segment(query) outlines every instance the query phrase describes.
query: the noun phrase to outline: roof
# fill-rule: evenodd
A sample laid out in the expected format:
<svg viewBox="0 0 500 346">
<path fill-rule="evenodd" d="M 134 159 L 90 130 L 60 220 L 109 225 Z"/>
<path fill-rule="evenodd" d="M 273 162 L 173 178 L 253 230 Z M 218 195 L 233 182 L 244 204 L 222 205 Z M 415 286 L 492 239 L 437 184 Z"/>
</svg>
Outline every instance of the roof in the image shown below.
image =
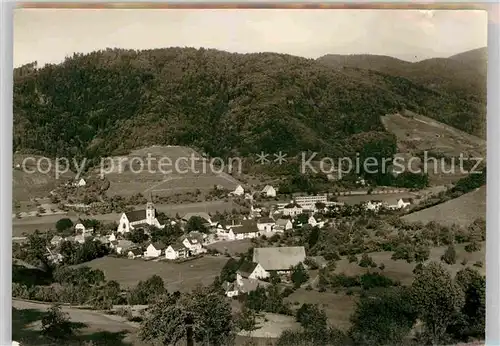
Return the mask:
<svg viewBox="0 0 500 346">
<path fill-rule="evenodd" d="M 135 222 L 146 219 L 146 210 L 144 209 L 142 210 L 137 210 L 129 212 L 126 212 L 125 214 L 129 222 Z"/>
<path fill-rule="evenodd" d="M 301 206 L 295 202 L 291 202 L 293 203 L 290 203 L 284 206 L 286 207 L 283 208 L 302 208 L 302 206 Z"/>
<path fill-rule="evenodd" d="M 247 277 L 250 276 L 255 269 L 257 267 L 258 263 L 245 261 L 242 264 L 239 268 L 237 272 L 238 273 L 243 277 L 245 278 L 249 278 Z"/>
<path fill-rule="evenodd" d="M 259 219 L 258 219 L 257 223 L 261 223 L 259 224 L 266 223 L 275 223 L 275 220 L 269 217 L 264 217 Z"/>
<path fill-rule="evenodd" d="M 135 249 L 131 249 L 130 252 L 131 252 L 135 255 L 137 256 L 138 255 L 142 255 L 142 250 L 138 248 L 133 248 Z"/>
<path fill-rule="evenodd" d="M 208 213 L 202 212 L 191 212 L 193 213 L 188 213 L 183 216 L 182 219 L 186 221 L 188 221 L 191 217 L 196 216 L 200 217 L 204 219 L 209 222 L 211 221 L 211 219 Z"/>
<path fill-rule="evenodd" d="M 271 285 L 267 282 L 254 279 L 252 279 L 242 278 L 241 281 L 242 285 L 238 286 L 238 291 L 242 292 L 243 293 L 254 291 L 259 287 L 259 286 L 264 287 Z"/>
<path fill-rule="evenodd" d="M 287 222 L 291 222 L 291 220 L 289 219 L 279 219 L 276 221 L 276 225 L 281 226 L 285 226 L 289 223 Z"/>
<path fill-rule="evenodd" d="M 266 185 L 262 190 L 262 191 L 260 192 L 265 193 L 269 190 L 272 189 L 274 189 L 274 187 L 270 185 Z"/>
<path fill-rule="evenodd" d="M 158 242 L 152 243 L 150 244 L 157 250 L 161 250 L 166 248 L 165 244 L 163 242 L 159 241 Z"/>
<path fill-rule="evenodd" d="M 252 220 L 243 220 L 242 222 L 242 226 L 233 227 L 232 229 L 234 234 L 240 234 L 257 232 L 258 230 L 256 222 Z"/>
<path fill-rule="evenodd" d="M 277 247 L 255 248 L 253 254 L 253 262 L 259 263 L 266 271 L 272 271 L 289 270 L 291 266 L 295 266 L 299 263 L 304 261 L 306 257 L 305 249 L 302 245 L 297 247 Z"/>
<path fill-rule="evenodd" d="M 56 235 L 52 237 L 51 242 L 56 241 L 60 241 L 64 238 L 60 237 L 62 236 Z"/>
<path fill-rule="evenodd" d="M 185 245 L 181 242 L 177 242 L 169 245 L 176 251 L 185 250 L 187 249 Z"/>
<path fill-rule="evenodd" d="M 118 240 L 116 244 L 118 247 L 125 248 L 133 247 L 134 243 L 128 240 Z"/>
<path fill-rule="evenodd" d="M 406 203 L 411 203 L 411 198 L 402 198 L 402 201 Z"/>
</svg>

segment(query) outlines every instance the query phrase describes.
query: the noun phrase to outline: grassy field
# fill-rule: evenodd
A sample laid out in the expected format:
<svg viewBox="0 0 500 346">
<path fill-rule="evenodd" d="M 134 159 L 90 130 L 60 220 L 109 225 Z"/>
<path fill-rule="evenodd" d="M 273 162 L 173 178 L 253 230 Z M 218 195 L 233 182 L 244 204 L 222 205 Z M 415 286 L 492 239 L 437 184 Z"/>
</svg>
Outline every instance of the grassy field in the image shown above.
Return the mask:
<svg viewBox="0 0 500 346">
<path fill-rule="evenodd" d="M 153 275 L 157 275 L 163 278 L 167 289 L 171 292 L 179 290 L 183 292 L 190 291 L 199 284 L 204 285 L 209 285 L 220 272 L 228 259 L 224 256 L 206 256 L 202 258 L 182 263 L 160 262 L 146 261 L 139 259 L 131 260 L 123 258 L 105 257 L 88 262 L 83 265 L 102 270 L 105 276 L 109 280 L 115 280 L 120 283 L 123 287 L 134 287 L 140 280 L 144 281 Z"/>
<path fill-rule="evenodd" d="M 110 162 L 103 171 L 110 182 L 110 187 L 107 195 L 132 195 L 138 193 L 147 194 L 152 193 L 158 196 L 168 196 L 173 194 L 199 190 L 203 192 L 213 189 L 214 185 L 220 185 L 229 190 L 233 190 L 240 182 L 231 175 L 220 171 L 217 167 L 213 168 L 210 162 L 205 159 L 198 153 L 191 148 L 179 146 L 155 146 L 132 151 L 129 155 L 109 158 L 104 162 Z M 236 161 L 231 161 L 233 165 L 233 171 L 238 171 L 238 165 Z M 227 167 L 229 161 L 224 163 Z"/>
<path fill-rule="evenodd" d="M 215 249 L 222 253 L 228 252 L 229 254 L 234 255 L 241 254 L 247 252 L 250 247 L 254 246 L 250 239 L 242 239 L 244 240 L 227 241 L 223 241 L 212 244 L 206 247 L 210 249 Z"/>
<path fill-rule="evenodd" d="M 347 204 L 352 205 L 375 200 L 380 200 L 387 203 L 392 204 L 397 204 L 397 201 L 401 198 L 417 198 L 416 194 L 409 192 L 403 193 L 379 194 L 358 195 L 344 196 L 337 196 L 339 202 L 343 202 Z"/>
<path fill-rule="evenodd" d="M 115 315 L 107 315 L 101 312 L 65 307 L 63 307 L 63 311 L 67 313 L 73 326 L 75 327 L 77 336 L 71 341 L 65 341 L 63 345 L 82 345 L 82 343 L 92 341 L 99 345 L 119 346 L 132 345 L 143 345 L 138 339 L 136 335 L 137 325 Z M 24 345 L 53 345 L 53 342 L 44 338 L 40 335 L 42 314 L 51 306 L 47 304 L 42 304 L 23 301 L 13 300 L 12 327 L 12 338 Z"/>
<path fill-rule="evenodd" d="M 402 219 L 406 221 L 413 222 L 420 221 L 426 223 L 432 221 L 445 225 L 457 224 L 463 226 L 467 226 L 478 218 L 486 218 L 486 185 L 476 190 L 463 195 L 459 197 L 429 208 L 403 216 Z"/>
</svg>

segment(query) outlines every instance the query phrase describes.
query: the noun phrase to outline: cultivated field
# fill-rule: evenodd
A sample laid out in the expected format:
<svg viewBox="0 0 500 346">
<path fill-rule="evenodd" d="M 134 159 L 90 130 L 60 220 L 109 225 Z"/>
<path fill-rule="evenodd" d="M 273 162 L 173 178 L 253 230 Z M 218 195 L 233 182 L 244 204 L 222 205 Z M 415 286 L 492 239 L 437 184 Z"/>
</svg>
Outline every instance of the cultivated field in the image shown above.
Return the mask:
<svg viewBox="0 0 500 346">
<path fill-rule="evenodd" d="M 478 218 L 486 218 L 486 185 L 476 190 L 463 195 L 459 197 L 429 208 L 421 210 L 417 212 L 403 216 L 402 219 L 406 221 L 413 222 L 420 221 L 426 223 L 432 221 L 447 225 L 457 224 L 463 226 L 467 226 Z"/>
<path fill-rule="evenodd" d="M 157 275 L 163 278 L 167 289 L 171 292 L 178 290 L 184 292 L 190 291 L 198 285 L 208 285 L 212 283 L 215 276 L 219 275 L 222 268 L 227 261 L 227 257 L 223 256 L 205 256 L 205 257 L 181 263 L 145 261 L 140 259 L 131 260 L 123 258 L 106 257 L 94 260 L 81 265 L 88 266 L 92 268 L 102 270 L 107 280 L 115 280 L 120 283 L 123 287 L 133 287 L 140 281 L 146 280 L 153 275 Z"/>
<path fill-rule="evenodd" d="M 219 167 L 213 168 L 210 162 L 191 148 L 178 146 L 154 146 L 133 151 L 128 156 L 114 157 L 107 159 L 104 172 L 106 176 L 110 181 L 110 187 L 107 195 L 120 195 L 124 196 L 139 193 L 146 195 L 150 193 L 159 196 L 169 196 L 178 193 L 192 192 L 199 190 L 203 192 L 213 189 L 215 185 L 220 185 L 229 190 L 233 190 L 240 182 L 232 176 L 223 172 L 219 173 Z M 238 165 L 237 161 L 230 161 L 233 165 L 233 171 L 238 171 Z M 224 162 L 224 167 L 228 166 L 230 162 Z M 150 160 L 148 165 L 148 156 Z"/>
</svg>

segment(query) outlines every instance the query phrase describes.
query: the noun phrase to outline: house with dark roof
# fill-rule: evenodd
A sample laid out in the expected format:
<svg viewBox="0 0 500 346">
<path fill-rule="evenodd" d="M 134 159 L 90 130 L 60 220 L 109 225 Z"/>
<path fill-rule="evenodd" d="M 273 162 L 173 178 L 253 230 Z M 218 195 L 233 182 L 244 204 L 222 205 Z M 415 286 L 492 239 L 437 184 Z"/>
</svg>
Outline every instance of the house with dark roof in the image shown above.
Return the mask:
<svg viewBox="0 0 500 346">
<path fill-rule="evenodd" d="M 271 232 L 273 229 L 275 225 L 275 220 L 269 217 L 262 217 L 257 220 L 257 227 L 259 231 L 267 232 Z"/>
<path fill-rule="evenodd" d="M 301 245 L 296 247 L 277 247 L 255 248 L 253 251 L 253 262 L 258 263 L 268 272 L 273 271 L 284 273 L 289 272 L 291 267 L 303 262 L 306 258 L 305 248 Z"/>
<path fill-rule="evenodd" d="M 242 263 L 240 267 L 237 271 L 237 276 L 241 276 L 242 278 L 251 279 L 263 279 L 269 277 L 270 274 L 258 263 L 246 261 Z"/>
<path fill-rule="evenodd" d="M 165 225 L 161 225 L 156 217 L 156 211 L 152 202 L 148 202 L 146 208 L 142 210 L 137 210 L 129 212 L 123 213 L 118 223 L 119 225 L 117 231 L 120 233 L 127 233 L 135 229 L 147 226 L 153 226 L 159 228 L 163 228 Z"/>
<path fill-rule="evenodd" d="M 165 250 L 165 258 L 171 260 L 175 260 L 181 258 L 188 258 L 190 255 L 190 250 L 181 242 L 177 242 L 168 246 Z"/>
<path fill-rule="evenodd" d="M 260 236 L 260 232 L 257 226 L 257 223 L 253 220 L 243 220 L 241 226 L 235 227 L 232 228 L 236 240 L 246 239 L 253 238 Z"/>
<path fill-rule="evenodd" d="M 137 258 L 142 257 L 143 253 L 141 249 L 139 248 L 129 249 L 127 256 L 129 259 L 133 259 Z"/>
<path fill-rule="evenodd" d="M 292 202 L 284 206 L 283 211 L 282 210 L 283 215 L 291 216 L 292 217 L 301 214 L 303 211 L 303 207 L 295 202 Z"/>
<path fill-rule="evenodd" d="M 154 258 L 159 257 L 160 257 L 166 248 L 165 244 L 159 241 L 160 242 L 151 243 L 149 244 L 144 253 L 144 257 Z"/>
<path fill-rule="evenodd" d="M 186 223 L 193 217 L 198 217 L 202 218 L 205 222 L 205 226 L 207 226 L 209 227 L 213 225 L 211 218 L 209 214 L 205 212 L 192 212 L 184 215 L 181 219 L 182 221 Z"/>
</svg>

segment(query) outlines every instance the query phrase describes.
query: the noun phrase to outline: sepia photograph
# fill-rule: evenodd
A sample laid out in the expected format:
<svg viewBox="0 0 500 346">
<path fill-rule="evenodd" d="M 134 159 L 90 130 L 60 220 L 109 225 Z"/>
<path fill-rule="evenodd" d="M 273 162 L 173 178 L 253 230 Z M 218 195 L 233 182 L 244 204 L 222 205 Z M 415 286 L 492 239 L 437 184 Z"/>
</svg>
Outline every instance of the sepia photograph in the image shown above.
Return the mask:
<svg viewBox="0 0 500 346">
<path fill-rule="evenodd" d="M 488 14 L 485 10 L 431 9 L 387 9 L 221 8 L 16 8 L 13 21 L 13 142 L 12 186 L 12 345 L 361 346 L 484 345 L 486 320 L 486 173 Z"/>
</svg>

